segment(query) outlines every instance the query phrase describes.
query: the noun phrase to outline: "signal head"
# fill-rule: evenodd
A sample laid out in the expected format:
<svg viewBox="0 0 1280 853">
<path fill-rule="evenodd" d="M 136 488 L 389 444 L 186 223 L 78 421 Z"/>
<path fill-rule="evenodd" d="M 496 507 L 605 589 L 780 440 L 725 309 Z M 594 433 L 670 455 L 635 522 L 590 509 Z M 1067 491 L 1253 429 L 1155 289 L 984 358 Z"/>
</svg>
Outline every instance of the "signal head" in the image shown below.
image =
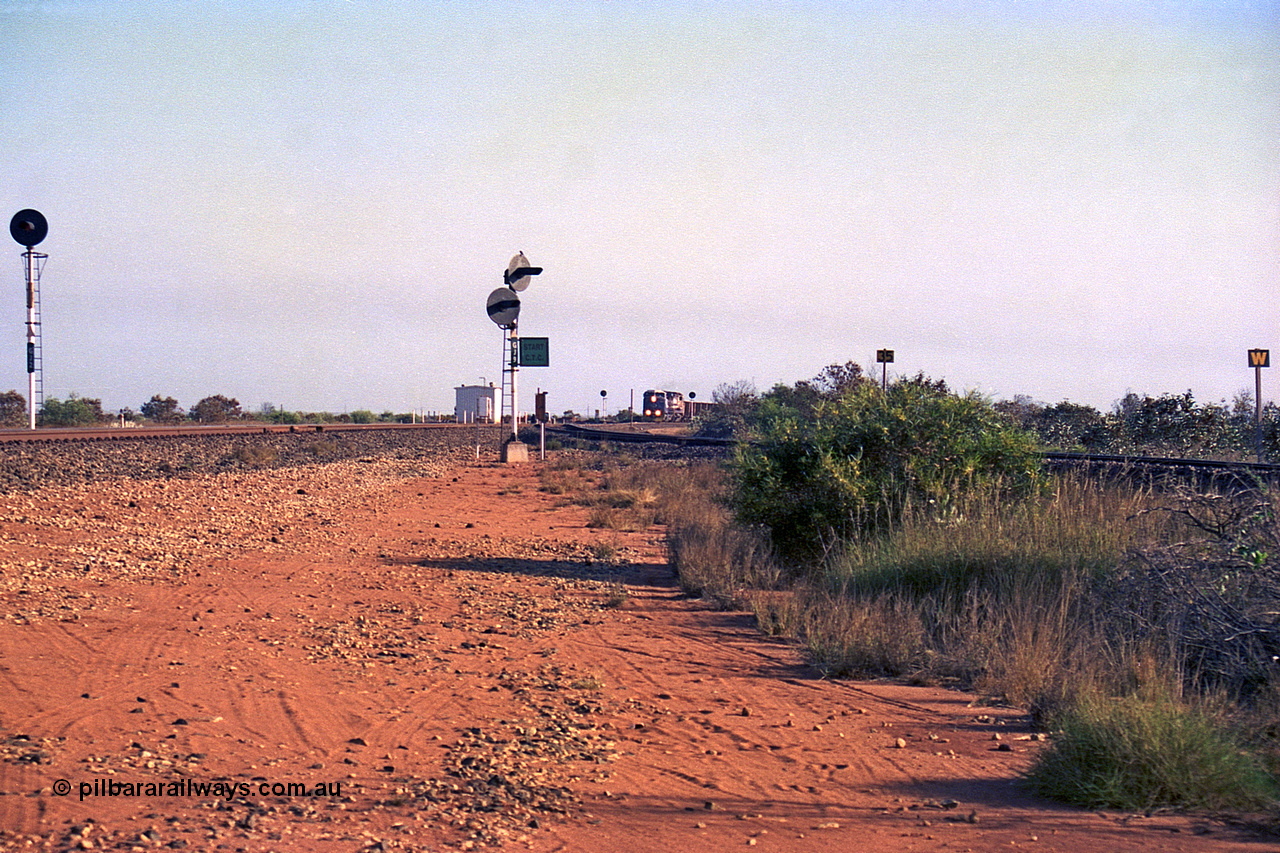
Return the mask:
<svg viewBox="0 0 1280 853">
<path fill-rule="evenodd" d="M 47 236 L 48 228 L 47 221 L 41 213 L 33 209 L 24 209 L 15 214 L 10 223 L 10 232 L 15 241 L 29 249 L 38 244 Z"/>
</svg>

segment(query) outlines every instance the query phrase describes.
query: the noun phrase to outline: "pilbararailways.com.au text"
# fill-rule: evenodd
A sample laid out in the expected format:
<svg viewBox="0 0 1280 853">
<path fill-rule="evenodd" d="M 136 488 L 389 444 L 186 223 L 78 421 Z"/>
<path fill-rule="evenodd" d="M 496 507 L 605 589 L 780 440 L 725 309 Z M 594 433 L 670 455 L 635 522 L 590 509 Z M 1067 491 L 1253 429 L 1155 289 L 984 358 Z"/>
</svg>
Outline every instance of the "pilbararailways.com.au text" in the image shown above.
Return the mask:
<svg viewBox="0 0 1280 853">
<path fill-rule="evenodd" d="M 119 781 L 112 779 L 99 779 L 78 782 L 78 792 L 80 801 L 92 797 L 139 797 L 143 798 L 162 797 L 222 798 L 261 796 L 296 797 L 338 797 L 342 795 L 342 783 L 337 781 L 319 782 L 311 785 L 297 782 L 239 781 L 224 780 L 200 781 L 190 778 L 165 782 L 154 781 L 144 782 Z M 53 794 L 64 796 L 71 792 L 71 783 L 60 778 L 53 785 Z"/>
</svg>

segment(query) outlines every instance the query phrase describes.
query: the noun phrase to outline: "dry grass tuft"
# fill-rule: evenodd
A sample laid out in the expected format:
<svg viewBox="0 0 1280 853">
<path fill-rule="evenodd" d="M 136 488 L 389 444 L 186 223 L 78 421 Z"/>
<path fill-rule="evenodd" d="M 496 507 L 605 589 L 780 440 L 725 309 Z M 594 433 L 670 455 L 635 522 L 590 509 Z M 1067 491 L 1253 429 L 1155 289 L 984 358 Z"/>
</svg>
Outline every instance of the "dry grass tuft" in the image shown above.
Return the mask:
<svg viewBox="0 0 1280 853">
<path fill-rule="evenodd" d="M 605 683 L 602 677 L 594 673 L 590 673 L 576 679 L 569 685 L 571 689 L 586 691 L 597 691 L 604 688 Z"/>
<path fill-rule="evenodd" d="M 239 448 L 235 454 L 235 458 L 244 464 L 254 467 L 268 466 L 276 462 L 279 457 L 278 451 L 270 445 L 246 445 Z"/>
</svg>

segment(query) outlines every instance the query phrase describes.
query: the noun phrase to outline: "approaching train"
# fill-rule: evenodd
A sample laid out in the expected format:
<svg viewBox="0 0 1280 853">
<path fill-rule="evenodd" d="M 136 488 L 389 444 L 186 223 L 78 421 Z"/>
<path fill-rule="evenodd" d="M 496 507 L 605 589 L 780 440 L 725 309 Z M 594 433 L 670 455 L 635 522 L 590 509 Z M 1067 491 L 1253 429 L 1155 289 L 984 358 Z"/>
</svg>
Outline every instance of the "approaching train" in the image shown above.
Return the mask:
<svg viewBox="0 0 1280 853">
<path fill-rule="evenodd" d="M 688 400 L 680 392 L 656 390 L 646 390 L 643 395 L 641 413 L 644 420 L 659 421 L 688 421 L 705 412 L 715 405 L 714 403 L 693 400 L 694 394 L 690 393 Z"/>
</svg>

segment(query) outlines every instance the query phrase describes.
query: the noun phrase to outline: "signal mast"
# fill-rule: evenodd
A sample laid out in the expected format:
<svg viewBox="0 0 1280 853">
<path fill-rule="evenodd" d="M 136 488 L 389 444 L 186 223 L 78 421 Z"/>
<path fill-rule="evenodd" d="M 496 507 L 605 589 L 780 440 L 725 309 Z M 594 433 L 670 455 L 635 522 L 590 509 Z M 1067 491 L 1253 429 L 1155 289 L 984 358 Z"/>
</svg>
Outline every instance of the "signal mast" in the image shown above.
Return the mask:
<svg viewBox="0 0 1280 853">
<path fill-rule="evenodd" d="M 503 462 L 522 462 L 528 460 L 528 449 L 518 438 L 518 420 L 517 374 L 520 362 L 519 351 L 518 318 L 521 304 L 518 294 L 528 288 L 532 277 L 543 272 L 542 267 L 532 267 L 522 251 L 511 259 L 507 270 L 503 273 L 504 286 L 493 291 L 487 299 L 487 312 L 490 319 L 508 334 L 504 341 L 504 348 L 509 345 L 509 358 L 504 358 L 504 375 L 510 373 L 512 437 L 503 445 L 501 457 Z"/>
<path fill-rule="evenodd" d="M 12 238 L 26 249 L 23 254 L 26 285 L 27 318 L 26 325 L 26 350 L 27 354 L 29 427 L 32 431 L 36 428 L 37 388 L 43 392 L 42 353 L 40 329 L 39 284 L 42 267 L 48 256 L 33 249 L 47 236 L 48 226 L 45 218 L 38 210 L 24 209 L 15 214 L 11 221 L 10 228 Z"/>
</svg>

